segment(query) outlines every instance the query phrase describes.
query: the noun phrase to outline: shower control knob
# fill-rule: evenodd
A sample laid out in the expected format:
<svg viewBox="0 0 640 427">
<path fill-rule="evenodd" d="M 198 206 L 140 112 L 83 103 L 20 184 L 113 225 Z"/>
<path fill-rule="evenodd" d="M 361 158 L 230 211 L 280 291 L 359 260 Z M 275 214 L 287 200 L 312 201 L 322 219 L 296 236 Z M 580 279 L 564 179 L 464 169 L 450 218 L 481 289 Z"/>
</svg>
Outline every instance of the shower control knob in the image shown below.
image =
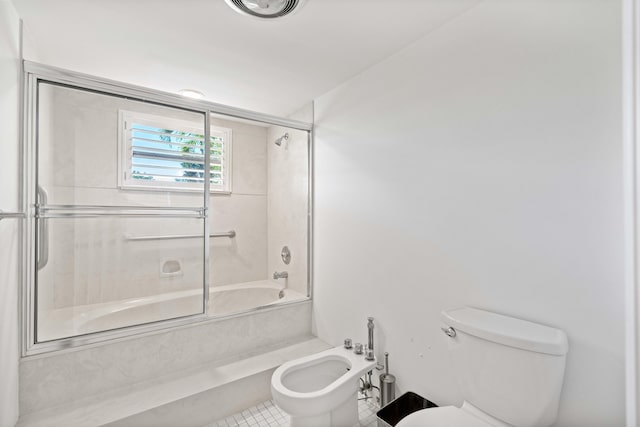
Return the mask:
<svg viewBox="0 0 640 427">
<path fill-rule="evenodd" d="M 361 343 L 355 343 L 354 352 L 355 354 L 359 354 L 357 355 L 363 354 L 363 344 Z"/>
<path fill-rule="evenodd" d="M 352 341 L 350 338 L 346 338 L 344 341 L 344 348 L 347 349 L 351 349 L 353 348 Z"/>
<path fill-rule="evenodd" d="M 285 265 L 289 265 L 291 261 L 291 253 L 288 247 L 289 246 L 284 246 L 281 251 L 281 256 L 282 260 Z"/>
</svg>

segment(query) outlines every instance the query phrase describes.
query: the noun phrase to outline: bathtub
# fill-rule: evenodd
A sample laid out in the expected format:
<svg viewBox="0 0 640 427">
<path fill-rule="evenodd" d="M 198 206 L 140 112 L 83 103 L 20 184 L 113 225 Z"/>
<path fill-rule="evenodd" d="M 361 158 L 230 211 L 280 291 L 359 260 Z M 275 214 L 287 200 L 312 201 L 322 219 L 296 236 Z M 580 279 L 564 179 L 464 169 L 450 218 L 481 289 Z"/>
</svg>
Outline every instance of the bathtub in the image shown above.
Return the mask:
<svg viewBox="0 0 640 427">
<path fill-rule="evenodd" d="M 39 310 L 38 318 L 37 340 L 40 342 L 114 329 L 202 313 L 202 290 L 184 290 L 131 299 L 48 310 Z M 267 307 L 275 304 L 306 299 L 305 295 L 283 287 L 281 284 L 266 280 L 214 287 L 210 287 L 209 316 L 213 317 L 224 316 L 244 312 L 261 307 Z"/>
</svg>

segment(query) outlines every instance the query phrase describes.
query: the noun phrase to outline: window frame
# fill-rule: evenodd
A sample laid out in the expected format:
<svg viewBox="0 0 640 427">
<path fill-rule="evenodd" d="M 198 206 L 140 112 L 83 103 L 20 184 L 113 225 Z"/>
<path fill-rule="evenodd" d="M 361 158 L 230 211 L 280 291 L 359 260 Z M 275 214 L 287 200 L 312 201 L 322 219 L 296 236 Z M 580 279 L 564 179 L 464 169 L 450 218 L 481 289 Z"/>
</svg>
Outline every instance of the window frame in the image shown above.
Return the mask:
<svg viewBox="0 0 640 427">
<path fill-rule="evenodd" d="M 131 132 L 126 125 L 129 122 L 164 129 L 170 129 L 199 134 L 204 133 L 204 122 L 201 127 L 193 122 L 186 120 L 129 110 L 118 109 L 118 188 L 122 190 L 137 190 L 183 192 L 200 192 L 204 191 L 204 185 L 185 182 L 173 182 L 138 179 L 131 178 L 133 156 L 132 151 L 132 140 L 129 136 Z M 223 159 L 222 163 L 223 181 L 222 185 L 210 183 L 210 193 L 223 194 L 232 194 L 232 160 L 233 134 L 232 129 L 220 126 L 210 125 L 210 137 L 219 137 L 223 139 Z"/>
</svg>

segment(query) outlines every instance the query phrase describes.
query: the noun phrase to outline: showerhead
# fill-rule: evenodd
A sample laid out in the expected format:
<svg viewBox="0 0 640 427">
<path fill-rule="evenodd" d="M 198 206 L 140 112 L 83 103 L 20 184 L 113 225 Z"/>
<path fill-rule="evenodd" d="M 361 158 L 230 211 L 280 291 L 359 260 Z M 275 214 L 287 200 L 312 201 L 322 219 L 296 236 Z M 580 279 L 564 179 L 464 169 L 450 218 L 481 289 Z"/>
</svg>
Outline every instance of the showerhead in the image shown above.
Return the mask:
<svg viewBox="0 0 640 427">
<path fill-rule="evenodd" d="M 277 146 L 281 146 L 283 140 L 286 141 L 289 139 L 289 135 L 290 134 L 286 133 L 284 135 L 276 139 L 274 142 Z"/>
</svg>

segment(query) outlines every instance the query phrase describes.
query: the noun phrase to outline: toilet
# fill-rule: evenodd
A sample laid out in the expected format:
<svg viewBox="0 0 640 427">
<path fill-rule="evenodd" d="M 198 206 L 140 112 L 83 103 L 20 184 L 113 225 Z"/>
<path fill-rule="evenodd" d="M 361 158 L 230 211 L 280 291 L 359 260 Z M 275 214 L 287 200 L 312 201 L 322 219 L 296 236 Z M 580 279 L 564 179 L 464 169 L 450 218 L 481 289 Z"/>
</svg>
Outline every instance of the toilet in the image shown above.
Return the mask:
<svg viewBox="0 0 640 427">
<path fill-rule="evenodd" d="M 272 377 L 271 384 L 272 397 L 277 406 L 291 416 L 290 427 L 349 427 L 358 423 L 357 395 L 359 378 L 374 367 L 376 362 L 366 360 L 363 355 L 341 347 L 337 347 L 316 354 L 287 362 L 276 369 Z"/>
<path fill-rule="evenodd" d="M 568 344 L 567 336 L 562 330 L 474 308 L 465 307 L 442 312 L 443 330 L 452 362 L 451 377 L 457 381 L 464 402 L 461 407 L 449 406 L 420 410 L 409 415 L 398 423 L 397 427 L 545 427 L 555 423 L 562 388 Z"/>
</svg>

